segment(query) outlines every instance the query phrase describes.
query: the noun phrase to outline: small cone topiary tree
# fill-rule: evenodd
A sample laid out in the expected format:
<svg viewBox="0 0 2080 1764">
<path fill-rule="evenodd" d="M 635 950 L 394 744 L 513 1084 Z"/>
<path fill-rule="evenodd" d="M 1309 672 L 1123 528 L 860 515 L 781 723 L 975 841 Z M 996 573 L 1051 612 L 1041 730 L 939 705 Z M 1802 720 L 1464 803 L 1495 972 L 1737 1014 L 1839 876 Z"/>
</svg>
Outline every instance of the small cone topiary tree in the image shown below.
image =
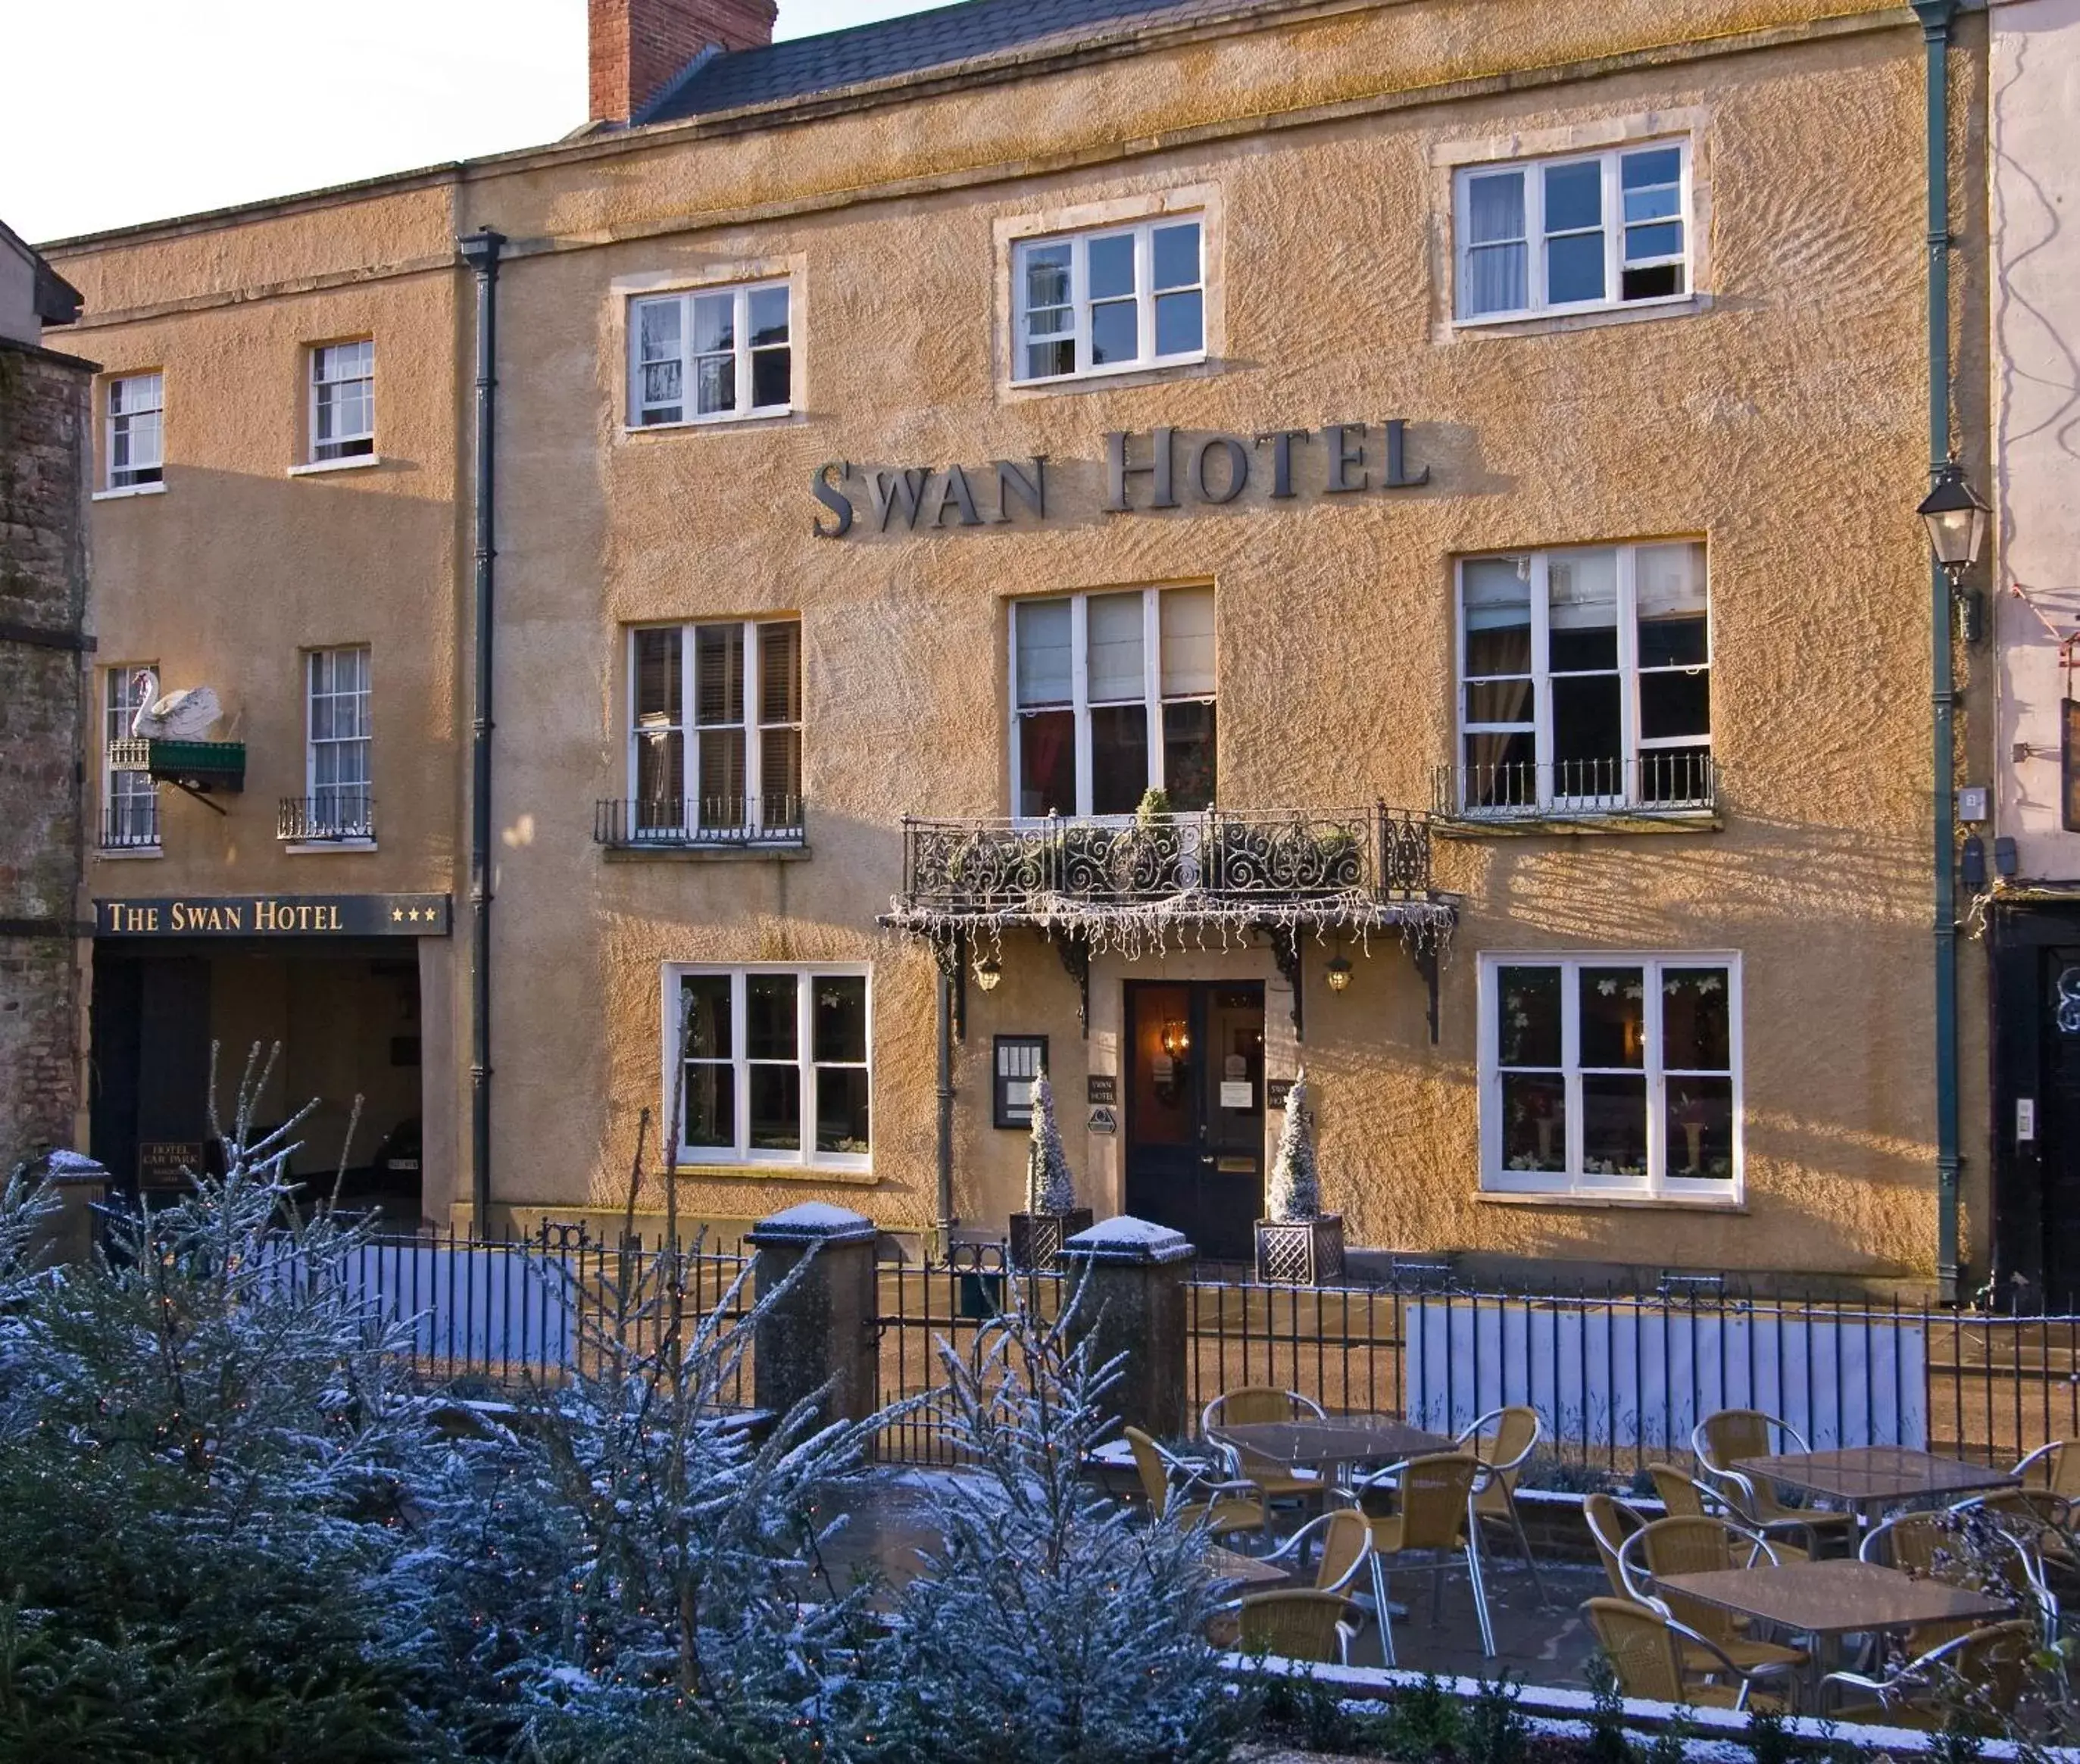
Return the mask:
<svg viewBox="0 0 2080 1764">
<path fill-rule="evenodd" d="M 1050 1083 L 1043 1071 L 1034 1080 L 1031 1096 L 1031 1129 L 1027 1168 L 1027 1212 L 1034 1214 L 1067 1214 L 1076 1205 L 1072 1176 L 1060 1137 Z"/>
<path fill-rule="evenodd" d="M 1282 1131 L 1271 1174 L 1267 1197 L 1268 1216 L 1272 1221 L 1284 1223 L 1306 1223 L 1321 1218 L 1321 1198 L 1311 1118 L 1307 1111 L 1307 1090 L 1304 1071 L 1297 1076 L 1287 1095 Z"/>
</svg>

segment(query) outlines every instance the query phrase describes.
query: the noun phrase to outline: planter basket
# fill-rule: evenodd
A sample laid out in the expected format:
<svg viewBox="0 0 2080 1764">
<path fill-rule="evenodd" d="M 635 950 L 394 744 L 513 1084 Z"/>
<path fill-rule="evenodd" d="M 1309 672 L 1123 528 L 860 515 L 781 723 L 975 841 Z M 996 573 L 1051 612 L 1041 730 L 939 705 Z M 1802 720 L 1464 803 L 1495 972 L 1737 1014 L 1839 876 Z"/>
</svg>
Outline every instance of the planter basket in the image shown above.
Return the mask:
<svg viewBox="0 0 2080 1764">
<path fill-rule="evenodd" d="M 1256 1277 L 1259 1283 L 1319 1285 L 1342 1280 L 1344 1270 L 1344 1225 L 1340 1214 L 1329 1214 L 1313 1221 L 1293 1222 L 1259 1221 L 1256 1225 Z"/>
<path fill-rule="evenodd" d="M 1068 1238 L 1093 1226 L 1093 1210 L 1083 1207 L 1062 1213 L 1013 1213 L 1009 1217 L 1009 1267 L 1019 1271 L 1043 1272 L 1051 1268 Z"/>
</svg>

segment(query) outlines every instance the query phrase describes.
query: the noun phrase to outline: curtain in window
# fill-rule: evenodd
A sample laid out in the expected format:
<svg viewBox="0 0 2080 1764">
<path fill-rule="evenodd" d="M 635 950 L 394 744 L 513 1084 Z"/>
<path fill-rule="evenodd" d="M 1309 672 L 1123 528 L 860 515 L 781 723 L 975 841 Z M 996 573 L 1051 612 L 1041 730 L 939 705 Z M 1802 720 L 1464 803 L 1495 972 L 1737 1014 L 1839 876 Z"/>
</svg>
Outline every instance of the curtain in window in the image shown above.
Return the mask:
<svg viewBox="0 0 2080 1764">
<path fill-rule="evenodd" d="M 1470 315 L 1516 311 L 1529 304 L 1524 174 L 1520 171 L 1473 178 L 1467 181 L 1466 312 Z"/>
</svg>

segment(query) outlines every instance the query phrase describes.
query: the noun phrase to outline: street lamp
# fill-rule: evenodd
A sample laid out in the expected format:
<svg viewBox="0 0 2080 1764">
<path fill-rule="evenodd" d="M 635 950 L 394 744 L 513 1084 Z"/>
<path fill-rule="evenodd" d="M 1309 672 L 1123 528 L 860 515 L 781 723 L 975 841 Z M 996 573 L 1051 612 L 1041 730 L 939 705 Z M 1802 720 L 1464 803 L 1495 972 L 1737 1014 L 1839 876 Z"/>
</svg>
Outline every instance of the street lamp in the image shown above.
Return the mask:
<svg viewBox="0 0 2080 1764">
<path fill-rule="evenodd" d="M 1001 978 L 1001 966 L 994 957 L 985 957 L 975 966 L 975 978 L 982 990 L 986 993 L 995 991 Z"/>
<path fill-rule="evenodd" d="M 1962 467 L 1953 457 L 1938 470 L 1932 489 L 1917 509 L 1925 523 L 1936 561 L 1956 589 L 1965 571 L 1976 563 L 1983 543 L 1990 510 L 1967 481 Z"/>
<path fill-rule="evenodd" d="M 1352 974 L 1352 964 L 1340 953 L 1327 966 L 1327 981 L 1332 991 L 1341 992 L 1348 987 Z"/>
</svg>

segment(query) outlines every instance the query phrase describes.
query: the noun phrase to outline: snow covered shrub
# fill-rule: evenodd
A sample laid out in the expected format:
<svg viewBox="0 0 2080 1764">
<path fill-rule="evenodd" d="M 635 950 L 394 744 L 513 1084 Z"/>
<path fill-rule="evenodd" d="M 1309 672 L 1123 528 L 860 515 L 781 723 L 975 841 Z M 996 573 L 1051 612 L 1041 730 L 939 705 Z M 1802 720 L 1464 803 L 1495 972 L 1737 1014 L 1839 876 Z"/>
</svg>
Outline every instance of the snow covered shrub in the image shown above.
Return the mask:
<svg viewBox="0 0 2080 1764">
<path fill-rule="evenodd" d="M 227 1172 L 117 1232 L 109 1255 L 18 1290 L 0 1373 L 0 1756 L 66 1760 L 299 1760 L 438 1757 L 440 1747 L 417 1716 L 419 1686 L 383 1642 L 404 1611 L 390 1583 L 405 1474 L 420 1433 L 413 1406 L 392 1384 L 392 1343 L 333 1274 L 359 1234 L 322 1208 L 301 1208 L 284 1173 L 297 1121 L 250 1143 L 253 1110 L 266 1077 L 254 1050 L 226 1145 Z M 15 1203 L 0 1204 L 0 1240 L 10 1239 Z"/>
<path fill-rule="evenodd" d="M 1065 1214 L 1076 1205 L 1072 1176 L 1059 1132 L 1051 1083 L 1043 1071 L 1033 1081 L 1031 1093 L 1031 1129 L 1028 1150 L 1025 1206 L 1032 1214 Z"/>
<path fill-rule="evenodd" d="M 1310 1221 L 1321 1218 L 1319 1181 L 1305 1071 L 1298 1075 L 1287 1095 L 1280 1139 L 1271 1172 L 1267 1196 L 1267 1216 L 1274 1221 L 1295 1223 Z"/>
<path fill-rule="evenodd" d="M 1010 1308 L 981 1330 L 970 1355 L 940 1344 L 948 1385 L 940 1397 L 948 1438 L 974 1469 L 937 1478 L 926 1521 L 941 1538 L 900 1596 L 898 1624 L 877 1663 L 889 1699 L 883 1734 L 891 1757 L 995 1764 L 1105 1764 L 1218 1758 L 1224 1754 L 1228 1704 L 1204 1630 L 1212 1603 L 1203 1534 L 1167 1523 L 1145 1523 L 1098 1492 L 1084 1477 L 1086 1456 L 1110 1425 L 1100 1399 L 1118 1376 L 1118 1362 L 1093 1368 L 1088 1347 L 1017 1301 L 1015 1280 L 1008 1284 Z"/>
</svg>

